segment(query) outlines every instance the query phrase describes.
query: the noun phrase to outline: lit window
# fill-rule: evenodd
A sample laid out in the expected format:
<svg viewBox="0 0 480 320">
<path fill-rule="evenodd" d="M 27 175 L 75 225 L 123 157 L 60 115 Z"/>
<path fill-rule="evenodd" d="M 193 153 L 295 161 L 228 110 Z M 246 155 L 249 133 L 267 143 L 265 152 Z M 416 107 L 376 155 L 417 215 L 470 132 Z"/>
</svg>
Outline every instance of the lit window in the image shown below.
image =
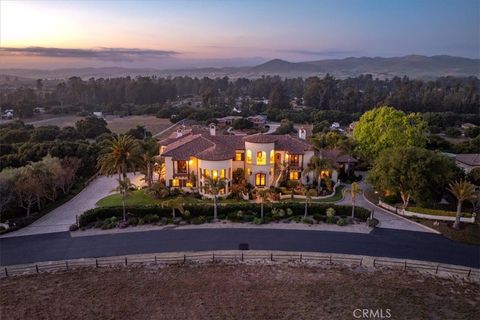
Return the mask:
<svg viewBox="0 0 480 320">
<path fill-rule="evenodd" d="M 252 154 L 251 150 L 247 150 L 246 153 L 246 162 L 250 164 L 251 162 L 252 164 Z"/>
<path fill-rule="evenodd" d="M 186 185 L 186 187 L 193 187 L 193 183 L 191 182 L 187 182 Z"/>
<path fill-rule="evenodd" d="M 210 175 L 210 170 L 206 169 L 204 169 L 204 175 L 207 177 L 211 176 Z"/>
<path fill-rule="evenodd" d="M 264 173 L 257 173 L 255 176 L 255 185 L 258 186 L 265 186 L 266 176 Z"/>
<path fill-rule="evenodd" d="M 236 152 L 235 157 L 235 161 L 244 161 L 244 153 L 240 152 Z"/>
<path fill-rule="evenodd" d="M 247 168 L 246 170 L 246 174 L 249 175 L 251 175 L 251 169 Z"/>
<path fill-rule="evenodd" d="M 172 182 L 172 186 L 175 187 L 179 187 L 179 179 L 173 179 Z"/>
<path fill-rule="evenodd" d="M 292 180 L 298 180 L 299 178 L 299 172 L 297 171 L 291 171 L 289 175 L 289 179 Z"/>
<path fill-rule="evenodd" d="M 218 177 L 218 170 L 212 170 L 212 175 L 213 179 L 217 179 Z"/>
<path fill-rule="evenodd" d="M 330 176 L 331 172 L 327 170 L 323 170 L 322 172 L 321 170 L 321 175 L 319 176 L 326 178 L 330 178 Z"/>
<path fill-rule="evenodd" d="M 271 150 L 270 153 L 270 164 L 274 164 L 275 162 L 275 155 L 274 150 Z"/>
<path fill-rule="evenodd" d="M 224 179 L 225 177 L 225 169 L 222 169 L 220 172 L 220 177 Z"/>
<path fill-rule="evenodd" d="M 256 164 L 259 165 L 265 165 L 266 163 L 266 152 L 264 151 L 258 151 L 256 155 Z"/>
</svg>

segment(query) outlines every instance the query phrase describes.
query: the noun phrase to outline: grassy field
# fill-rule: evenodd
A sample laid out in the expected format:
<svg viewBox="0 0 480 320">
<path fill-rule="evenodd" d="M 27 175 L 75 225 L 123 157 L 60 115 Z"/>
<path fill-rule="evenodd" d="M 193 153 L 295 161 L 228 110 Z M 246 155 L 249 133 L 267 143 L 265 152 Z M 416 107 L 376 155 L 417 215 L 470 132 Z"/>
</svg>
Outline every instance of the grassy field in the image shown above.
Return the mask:
<svg viewBox="0 0 480 320">
<path fill-rule="evenodd" d="M 480 292 L 478 284 L 431 277 L 411 272 L 371 270 L 358 267 L 289 265 L 283 264 L 242 264 L 238 265 L 209 264 L 205 265 L 177 265 L 165 267 L 147 267 L 80 269 L 64 272 L 4 278 L 0 280 L 0 310 L 2 319 L 133 319 L 352 319 L 355 309 L 383 309 L 383 315 L 390 308 L 391 319 L 473 319 L 477 317 L 480 300 Z"/>
<path fill-rule="evenodd" d="M 479 222 L 471 224 L 472 223 L 462 223 L 459 230 L 453 229 L 452 226 L 453 222 L 439 222 L 439 225 L 434 225 L 434 221 L 430 220 L 418 219 L 412 219 L 416 221 L 438 231 L 443 235 L 448 238 L 455 241 L 476 245 L 480 245 L 480 226 Z"/>
</svg>

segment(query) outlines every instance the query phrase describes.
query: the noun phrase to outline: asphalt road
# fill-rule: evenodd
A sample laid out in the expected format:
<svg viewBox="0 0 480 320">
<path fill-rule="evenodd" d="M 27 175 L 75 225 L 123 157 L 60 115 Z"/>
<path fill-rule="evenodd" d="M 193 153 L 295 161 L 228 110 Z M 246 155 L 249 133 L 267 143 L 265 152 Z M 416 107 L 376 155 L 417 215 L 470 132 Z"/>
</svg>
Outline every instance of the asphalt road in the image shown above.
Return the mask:
<svg viewBox="0 0 480 320">
<path fill-rule="evenodd" d="M 369 234 L 338 232 L 266 229 L 203 229 L 181 230 L 163 230 L 77 237 L 71 237 L 69 232 L 62 232 L 0 239 L 0 265 L 7 265 L 91 257 L 115 256 L 133 254 L 188 251 L 221 250 L 237 250 L 239 243 L 248 243 L 251 250 L 278 250 L 353 254 L 422 260 L 480 268 L 480 246 L 466 245 L 452 241 L 440 235 L 429 233 L 377 228 Z"/>
</svg>

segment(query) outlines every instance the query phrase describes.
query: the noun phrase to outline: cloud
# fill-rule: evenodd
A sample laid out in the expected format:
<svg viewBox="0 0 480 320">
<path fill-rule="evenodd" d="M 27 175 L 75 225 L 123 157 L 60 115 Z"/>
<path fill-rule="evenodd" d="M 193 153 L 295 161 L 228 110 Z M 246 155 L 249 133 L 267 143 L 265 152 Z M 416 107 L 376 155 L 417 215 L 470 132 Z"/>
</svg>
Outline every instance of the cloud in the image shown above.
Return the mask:
<svg viewBox="0 0 480 320">
<path fill-rule="evenodd" d="M 140 59 L 162 58 L 169 57 L 179 54 L 179 52 L 167 50 L 144 49 L 132 48 L 102 48 L 87 49 L 40 47 L 27 47 L 23 48 L 5 47 L 0 47 L 0 55 L 9 56 L 30 56 L 43 57 L 66 58 L 72 58 L 95 59 L 106 61 L 132 61 Z"/>
</svg>

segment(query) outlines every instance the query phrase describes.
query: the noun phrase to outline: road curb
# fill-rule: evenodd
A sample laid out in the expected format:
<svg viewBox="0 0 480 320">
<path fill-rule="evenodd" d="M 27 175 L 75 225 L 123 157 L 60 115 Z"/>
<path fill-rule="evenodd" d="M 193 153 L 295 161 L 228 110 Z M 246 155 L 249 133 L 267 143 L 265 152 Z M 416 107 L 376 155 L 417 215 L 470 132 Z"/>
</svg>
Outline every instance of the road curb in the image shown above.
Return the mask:
<svg viewBox="0 0 480 320">
<path fill-rule="evenodd" d="M 434 233 L 439 234 L 441 235 L 441 231 L 440 233 L 439 231 L 429 227 L 417 222 L 401 216 L 390 211 L 377 205 L 373 203 L 366 197 L 365 196 L 363 191 L 362 194 L 362 195 L 365 200 L 370 204 L 376 208 L 396 217 L 400 218 L 404 220 L 414 224 L 427 230 L 430 232 Z"/>
</svg>

